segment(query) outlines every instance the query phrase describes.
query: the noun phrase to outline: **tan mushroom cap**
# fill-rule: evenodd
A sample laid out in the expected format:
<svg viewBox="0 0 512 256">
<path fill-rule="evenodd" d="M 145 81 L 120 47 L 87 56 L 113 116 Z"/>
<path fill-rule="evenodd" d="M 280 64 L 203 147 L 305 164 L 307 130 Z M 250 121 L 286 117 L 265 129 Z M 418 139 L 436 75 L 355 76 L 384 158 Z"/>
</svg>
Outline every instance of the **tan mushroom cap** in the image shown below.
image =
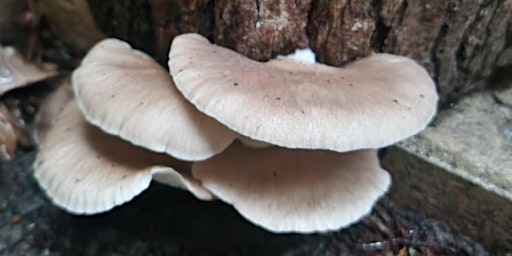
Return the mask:
<svg viewBox="0 0 512 256">
<path fill-rule="evenodd" d="M 220 152 L 228 146 L 238 135 L 214 119 L 200 112 L 181 95 L 176 88 L 168 72 L 147 55 L 130 47 L 127 43 L 114 39 L 105 39 L 92 48 L 80 66 L 73 74 L 72 82 L 78 105 L 88 121 L 99 127 L 108 133 L 117 135 L 135 144 L 157 152 L 165 152 L 177 158 L 188 160 L 198 160 L 205 159 Z"/>
<path fill-rule="evenodd" d="M 78 214 L 93 214 L 107 211 L 116 206 L 125 203 L 146 189 L 154 177 L 165 183 L 187 189 L 197 197 L 204 200 L 212 200 L 212 195 L 195 180 L 189 176 L 183 176 L 171 167 L 181 163 L 166 155 L 155 153 L 132 145 L 116 137 L 107 134 L 86 122 L 79 111 L 73 100 L 66 106 L 53 128 L 47 135 L 40 146 L 35 165 L 35 176 L 41 186 L 56 205 L 70 212 Z"/>
<path fill-rule="evenodd" d="M 380 167 L 375 150 L 358 151 L 343 153 L 315 150 L 296 150 L 276 147 L 261 149 L 249 148 L 235 142 L 222 153 L 204 161 L 193 163 L 192 174 L 210 191 L 218 198 L 234 206 L 248 220 L 272 232 L 293 232 L 306 233 L 333 230 L 348 226 L 369 213 L 376 200 L 386 192 L 390 184 L 389 174 Z"/>
<path fill-rule="evenodd" d="M 185 97 L 201 111 L 215 118 L 230 128 L 250 138 L 289 148 L 327 149 L 341 152 L 359 149 L 383 147 L 417 133 L 425 127 L 434 115 L 438 98 L 434 82 L 423 68 L 412 60 L 404 57 L 387 54 L 375 54 L 357 61 L 343 68 L 332 67 L 320 64 L 310 64 L 285 58 L 264 63 L 251 60 L 231 50 L 211 44 L 207 39 L 195 34 L 184 34 L 175 38 L 171 46 L 169 65 L 175 84 Z"/>
</svg>

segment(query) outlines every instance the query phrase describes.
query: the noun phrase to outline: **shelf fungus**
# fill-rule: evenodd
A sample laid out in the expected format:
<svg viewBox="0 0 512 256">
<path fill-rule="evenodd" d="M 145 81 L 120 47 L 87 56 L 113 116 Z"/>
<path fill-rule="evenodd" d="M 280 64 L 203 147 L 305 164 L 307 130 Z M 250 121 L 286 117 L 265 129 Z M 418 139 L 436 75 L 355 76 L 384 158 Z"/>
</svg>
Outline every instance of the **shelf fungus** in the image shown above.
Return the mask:
<svg viewBox="0 0 512 256">
<path fill-rule="evenodd" d="M 222 153 L 210 159 L 192 164 L 192 174 L 210 191 L 219 198 L 231 204 L 246 218 L 257 225 L 273 232 L 294 232 L 307 233 L 332 230 L 354 223 L 368 213 L 374 204 L 387 190 L 390 183 L 390 175 L 379 166 L 376 150 L 363 150 L 344 153 L 338 153 L 334 151 L 290 149 L 278 147 L 259 149 L 247 147 L 239 143 L 235 143 Z"/>
<path fill-rule="evenodd" d="M 247 58 L 231 50 L 212 44 L 205 38 L 195 34 L 186 34 L 174 38 L 169 55 L 169 64 L 170 72 L 177 87 L 187 99 L 201 111 L 214 118 L 231 129 L 249 138 L 288 148 L 319 149 L 331 150 L 341 152 L 360 149 L 384 147 L 415 134 L 427 125 L 436 111 L 437 95 L 434 83 L 426 71 L 412 60 L 405 57 L 387 54 L 374 54 L 341 68 L 333 67 L 316 63 L 312 64 L 287 58 L 281 58 L 262 63 Z"/>
<path fill-rule="evenodd" d="M 198 198 L 205 200 L 213 199 L 211 194 L 201 186 L 199 182 L 183 170 L 187 164 L 174 159 L 167 155 L 153 152 L 133 145 L 117 137 L 104 133 L 99 129 L 86 122 L 73 100 L 65 108 L 54 125 L 40 145 L 38 154 L 34 166 L 34 174 L 40 185 L 56 205 L 70 212 L 78 214 L 93 214 L 107 211 L 116 206 L 129 201 L 148 187 L 152 179 L 177 187 L 188 190 Z"/>
<path fill-rule="evenodd" d="M 438 98 L 434 82 L 423 68 L 408 58 L 389 54 L 373 54 L 340 68 L 314 63 L 314 55 L 298 51 L 302 58 L 281 57 L 263 63 L 251 60 L 231 50 L 212 44 L 201 35 L 185 34 L 174 38 L 169 54 L 170 74 L 145 54 L 116 39 L 107 39 L 94 46 L 73 75 L 72 83 L 77 105 L 71 102 L 41 145 L 35 166 L 36 177 L 55 203 L 75 213 L 92 213 L 104 211 L 129 200 L 147 187 L 152 178 L 187 189 L 200 199 L 218 199 L 232 205 L 243 216 L 256 225 L 275 233 L 309 233 L 336 230 L 350 225 L 368 214 L 378 199 L 385 194 L 391 183 L 390 174 L 380 167 L 376 150 L 418 133 L 430 122 L 436 111 Z"/>
<path fill-rule="evenodd" d="M 200 112 L 182 96 L 176 88 L 168 72 L 152 59 L 144 53 L 133 49 L 126 43 L 116 39 L 106 39 L 94 46 L 83 60 L 79 68 L 74 71 L 72 78 L 72 83 L 78 105 L 88 121 L 110 134 L 116 135 L 132 143 L 157 152 L 164 152 L 182 160 L 200 160 L 208 158 L 222 151 L 239 135 L 212 118 Z"/>
<path fill-rule="evenodd" d="M 198 109 L 240 134 L 241 143 L 259 148 L 250 148 L 237 143 L 210 159 L 192 164 L 192 174 L 219 199 L 231 204 L 248 220 L 272 232 L 290 232 L 307 233 L 333 230 L 348 226 L 369 213 L 375 203 L 388 189 L 390 182 L 389 174 L 380 167 L 375 149 L 387 146 L 420 132 L 432 119 L 436 111 L 438 98 L 434 82 L 420 65 L 405 57 L 388 54 L 373 54 L 340 68 L 314 63 L 309 56 L 306 60 L 283 57 L 265 62 L 251 60 L 231 50 L 212 44 L 202 36 L 195 34 L 185 34 L 175 38 L 171 46 L 169 57 L 170 72 L 178 89 Z"/>
</svg>

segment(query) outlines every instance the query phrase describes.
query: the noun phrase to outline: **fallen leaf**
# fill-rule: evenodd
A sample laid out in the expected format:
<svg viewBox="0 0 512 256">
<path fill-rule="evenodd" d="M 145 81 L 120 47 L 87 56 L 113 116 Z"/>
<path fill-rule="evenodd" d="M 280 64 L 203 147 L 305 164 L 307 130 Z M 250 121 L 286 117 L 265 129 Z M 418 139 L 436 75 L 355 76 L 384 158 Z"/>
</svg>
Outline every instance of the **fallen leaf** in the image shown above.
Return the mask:
<svg viewBox="0 0 512 256">
<path fill-rule="evenodd" d="M 18 136 L 20 133 L 19 128 L 16 123 L 6 106 L 0 103 L 0 160 L 12 160 L 15 156 L 17 146 Z"/>
<path fill-rule="evenodd" d="M 17 52 L 13 47 L 4 47 L 0 46 L 0 95 L 1 95 L 10 90 L 28 85 L 32 83 L 50 78 L 57 75 L 56 65 L 48 64 L 44 64 L 40 66 L 37 66 L 25 60 L 22 55 Z"/>
<path fill-rule="evenodd" d="M 22 217 L 19 215 L 15 215 L 11 218 L 10 223 L 13 224 L 17 224 L 21 221 Z"/>
</svg>

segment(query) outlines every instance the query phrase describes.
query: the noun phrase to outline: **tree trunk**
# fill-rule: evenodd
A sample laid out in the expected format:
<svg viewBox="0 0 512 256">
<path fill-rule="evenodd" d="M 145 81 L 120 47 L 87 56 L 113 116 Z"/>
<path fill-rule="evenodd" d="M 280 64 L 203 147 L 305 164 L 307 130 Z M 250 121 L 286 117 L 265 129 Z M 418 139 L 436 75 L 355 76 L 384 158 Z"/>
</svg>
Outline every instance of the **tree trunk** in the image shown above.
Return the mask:
<svg viewBox="0 0 512 256">
<path fill-rule="evenodd" d="M 107 34 L 120 37 L 154 54 L 161 61 L 165 60 L 170 41 L 176 35 L 187 32 L 198 32 L 210 38 L 216 43 L 233 49 L 255 60 L 267 60 L 277 55 L 290 53 L 296 48 L 311 47 L 316 54 L 319 62 L 338 66 L 374 51 L 393 53 L 412 57 L 426 67 L 437 83 L 443 99 L 454 93 L 467 91 L 476 82 L 488 77 L 498 65 L 506 66 L 512 64 L 512 0 L 449 0 L 445 1 L 399 0 L 352 1 L 346 0 L 241 0 L 236 1 L 222 0 L 214 1 L 204 0 L 88 0 L 100 26 Z"/>
</svg>

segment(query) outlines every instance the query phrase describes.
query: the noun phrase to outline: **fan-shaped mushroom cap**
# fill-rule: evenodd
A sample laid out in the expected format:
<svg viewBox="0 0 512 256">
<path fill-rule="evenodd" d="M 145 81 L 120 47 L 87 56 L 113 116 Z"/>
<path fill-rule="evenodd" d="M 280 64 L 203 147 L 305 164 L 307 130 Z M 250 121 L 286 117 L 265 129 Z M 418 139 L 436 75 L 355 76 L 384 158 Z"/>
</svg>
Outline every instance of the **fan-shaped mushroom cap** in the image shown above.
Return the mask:
<svg viewBox="0 0 512 256">
<path fill-rule="evenodd" d="M 148 56 L 140 51 L 134 50 L 126 43 L 115 39 L 106 39 L 99 43 L 91 49 L 79 68 L 73 74 L 73 86 L 78 105 L 88 121 L 99 127 L 108 133 L 117 135 L 135 144 L 157 152 L 165 152 L 175 157 L 186 160 L 198 160 L 207 158 L 220 152 L 228 146 L 238 135 L 214 119 L 200 112 L 181 95 L 176 88 L 168 72 Z"/>
<path fill-rule="evenodd" d="M 165 183 L 187 189 L 197 197 L 206 200 L 212 199 L 212 195 L 193 178 L 182 175 L 171 167 L 179 162 L 166 155 L 155 153 L 132 145 L 116 137 L 106 134 L 86 122 L 73 101 L 66 106 L 53 128 L 47 135 L 40 146 L 35 165 L 35 176 L 41 186 L 56 205 L 76 214 L 92 214 L 107 211 L 116 206 L 129 201 L 148 187 L 153 177 L 158 176 L 158 181 L 165 181 Z"/>
<path fill-rule="evenodd" d="M 425 70 L 412 60 L 404 57 L 387 54 L 375 54 L 357 61 L 343 68 L 332 67 L 320 64 L 310 64 L 284 58 L 263 63 L 251 60 L 231 50 L 209 43 L 207 39 L 195 34 L 184 34 L 175 38 L 171 46 L 169 65 L 175 84 L 185 97 L 201 111 L 213 117 L 233 130 L 250 138 L 289 148 L 327 149 L 341 152 L 359 149 L 383 147 L 412 135 L 423 129 L 431 119 L 436 111 L 437 95 L 434 83 Z"/>
<path fill-rule="evenodd" d="M 233 205 L 244 217 L 257 225 L 274 232 L 295 232 L 306 233 L 338 229 L 347 226 L 368 214 L 377 199 L 387 191 L 390 183 L 389 173 L 380 168 L 375 150 L 357 151 L 344 153 L 316 150 L 295 150 L 276 147 L 261 149 L 249 148 L 235 142 L 223 152 L 207 160 L 192 164 L 192 173 L 205 187 L 221 200 Z"/>
</svg>

